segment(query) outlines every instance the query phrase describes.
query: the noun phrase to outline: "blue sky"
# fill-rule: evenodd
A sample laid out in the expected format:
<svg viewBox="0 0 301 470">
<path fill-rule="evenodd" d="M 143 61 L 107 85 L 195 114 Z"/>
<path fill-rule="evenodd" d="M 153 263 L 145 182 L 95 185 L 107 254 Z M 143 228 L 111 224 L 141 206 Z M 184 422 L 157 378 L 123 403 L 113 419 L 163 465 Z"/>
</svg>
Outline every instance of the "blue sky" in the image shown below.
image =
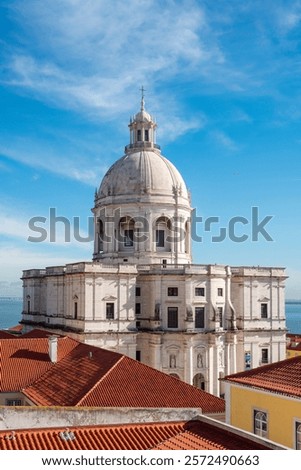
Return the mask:
<svg viewBox="0 0 301 470">
<path fill-rule="evenodd" d="M 133 0 L 108 2 L 100 0 L 45 0 L 41 2 L 30 0 L 1 1 L 0 6 L 0 104 L 0 196 L 0 295 L 21 295 L 21 270 L 92 259 L 93 243 L 64 242 L 62 224 L 57 224 L 57 242 L 28 242 L 28 236 L 37 236 L 28 227 L 29 220 L 37 216 L 49 218 L 49 208 L 55 208 L 56 214 L 69 219 L 80 217 L 82 236 L 87 232 L 95 190 L 109 166 L 123 154 L 124 146 L 129 143 L 128 120 L 139 108 L 141 84 L 145 87 L 146 108 L 158 121 L 158 138 L 163 154 L 173 162 L 182 174 L 192 195 L 192 203 L 199 218 L 220 217 L 210 232 L 204 232 L 204 224 L 199 222 L 196 231 L 204 240 L 194 243 L 194 262 L 287 267 L 287 297 L 301 299 L 301 1 L 258 0 L 172 1 Z M 236 226 L 236 236 L 247 235 L 248 239 L 240 244 L 227 238 L 218 244 L 211 239 L 236 216 L 245 217 L 249 224 Z M 259 233 L 257 241 L 251 239 L 251 207 L 258 207 L 260 221 L 272 215 L 265 227 L 273 241 L 268 241 Z"/>
</svg>

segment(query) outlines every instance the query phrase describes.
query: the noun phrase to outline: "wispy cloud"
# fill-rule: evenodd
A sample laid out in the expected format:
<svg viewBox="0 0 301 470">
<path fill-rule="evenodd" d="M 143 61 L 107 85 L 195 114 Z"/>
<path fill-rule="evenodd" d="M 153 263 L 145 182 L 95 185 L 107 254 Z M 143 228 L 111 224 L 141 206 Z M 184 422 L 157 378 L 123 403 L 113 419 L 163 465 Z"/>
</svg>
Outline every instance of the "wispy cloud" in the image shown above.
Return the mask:
<svg viewBox="0 0 301 470">
<path fill-rule="evenodd" d="M 93 227 L 92 218 L 83 220 L 77 217 L 78 223 L 74 217 L 65 216 L 55 210 L 51 213 L 36 215 L 23 214 L 16 213 L 15 209 L 11 207 L 0 205 L 0 216 L 1 220 L 0 229 L 0 236 L 5 239 L 7 237 L 13 239 L 17 242 L 22 242 L 24 249 L 28 249 L 29 246 L 38 245 L 45 249 L 49 247 L 54 250 L 63 247 L 79 248 L 86 253 L 91 253 L 93 241 L 89 240 L 93 237 Z M 6 243 L 2 240 L 2 245 Z"/>
<path fill-rule="evenodd" d="M 125 4 L 119 0 L 115 2 L 66 0 L 60 3 L 60 8 L 55 2 L 45 1 L 42 5 L 29 0 L 26 2 L 16 1 L 11 8 L 15 20 L 20 22 L 24 31 L 23 43 L 10 48 L 5 67 L 6 73 L 2 81 L 5 85 L 21 89 L 38 99 L 53 105 L 82 112 L 92 116 L 108 118 L 133 111 L 133 102 L 137 102 L 137 86 L 143 83 L 149 91 L 169 80 L 186 80 L 194 73 L 205 75 L 211 65 L 224 62 L 223 54 L 210 29 L 204 7 L 194 0 L 156 2 L 149 0 L 131 0 Z M 186 122 L 182 115 L 183 126 L 181 132 L 197 125 L 197 120 Z M 181 107 L 179 102 L 172 117 L 169 113 L 169 118 L 180 119 Z M 149 100 L 156 110 L 156 104 L 150 93 Z"/>
<path fill-rule="evenodd" d="M 95 170 L 91 165 L 91 159 L 84 155 L 79 155 L 75 153 L 71 156 L 67 155 L 58 148 L 54 149 L 47 144 L 37 139 L 33 140 L 29 138 L 24 138 L 19 137 L 14 139 L 5 138 L 3 135 L 0 139 L 0 153 L 7 158 L 21 163 L 36 169 L 41 169 L 67 178 L 76 180 L 94 187 L 98 185 L 101 174 L 105 171 L 106 166 L 99 165 Z"/>
<path fill-rule="evenodd" d="M 224 132 L 219 130 L 217 130 L 212 132 L 212 137 L 217 143 L 221 145 L 225 148 L 232 151 L 236 151 L 238 150 L 238 146 L 237 143 Z"/>
</svg>

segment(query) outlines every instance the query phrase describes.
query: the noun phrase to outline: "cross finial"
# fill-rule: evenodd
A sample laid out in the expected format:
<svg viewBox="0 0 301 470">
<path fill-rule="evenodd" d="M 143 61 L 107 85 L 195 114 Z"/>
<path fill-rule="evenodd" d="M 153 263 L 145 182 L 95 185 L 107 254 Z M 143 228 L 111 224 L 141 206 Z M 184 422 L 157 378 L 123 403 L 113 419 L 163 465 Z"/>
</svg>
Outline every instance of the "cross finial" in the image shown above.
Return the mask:
<svg viewBox="0 0 301 470">
<path fill-rule="evenodd" d="M 140 90 L 141 92 L 141 111 L 145 110 L 144 109 L 144 92 L 146 91 L 143 86 L 142 86 Z"/>
</svg>

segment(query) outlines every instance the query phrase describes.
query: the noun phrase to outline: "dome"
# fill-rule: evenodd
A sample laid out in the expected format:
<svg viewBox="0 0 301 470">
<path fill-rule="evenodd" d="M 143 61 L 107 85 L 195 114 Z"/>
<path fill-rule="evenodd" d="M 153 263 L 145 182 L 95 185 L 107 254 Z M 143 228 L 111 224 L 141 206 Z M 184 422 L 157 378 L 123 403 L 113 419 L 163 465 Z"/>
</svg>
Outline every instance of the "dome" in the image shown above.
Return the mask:
<svg viewBox="0 0 301 470">
<path fill-rule="evenodd" d="M 99 199 L 109 196 L 127 196 L 134 195 L 141 196 L 142 194 L 174 196 L 175 192 L 184 199 L 189 200 L 188 192 L 184 181 L 180 173 L 171 162 L 161 155 L 159 151 L 147 150 L 142 149 L 127 154 L 114 163 L 103 178 L 98 194 Z"/>
</svg>

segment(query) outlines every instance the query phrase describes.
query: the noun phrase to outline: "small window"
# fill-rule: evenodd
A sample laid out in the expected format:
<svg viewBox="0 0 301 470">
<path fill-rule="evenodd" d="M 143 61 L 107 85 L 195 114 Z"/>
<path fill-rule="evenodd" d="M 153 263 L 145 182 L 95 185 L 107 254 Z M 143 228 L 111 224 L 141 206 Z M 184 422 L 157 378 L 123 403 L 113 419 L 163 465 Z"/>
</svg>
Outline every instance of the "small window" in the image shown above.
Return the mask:
<svg viewBox="0 0 301 470">
<path fill-rule="evenodd" d="M 137 286 L 135 290 L 135 294 L 137 298 L 138 297 L 141 295 L 141 288 Z"/>
<path fill-rule="evenodd" d="M 217 321 L 219 322 L 219 326 L 222 327 L 223 325 L 223 307 L 217 307 Z"/>
<path fill-rule="evenodd" d="M 136 359 L 137 361 L 141 361 L 141 351 L 137 350 L 136 353 Z"/>
<path fill-rule="evenodd" d="M 140 303 L 136 303 L 135 306 L 135 314 L 137 315 L 141 314 L 141 305 Z"/>
<path fill-rule="evenodd" d="M 124 246 L 127 247 L 132 247 L 133 245 L 133 240 L 134 236 L 133 229 L 125 229 L 124 232 Z"/>
<path fill-rule="evenodd" d="M 141 141 L 141 131 L 140 128 L 137 132 L 137 141 Z"/>
<path fill-rule="evenodd" d="M 223 296 L 223 288 L 218 288 L 217 291 L 218 296 Z"/>
<path fill-rule="evenodd" d="M 196 287 L 195 290 L 195 296 L 200 296 L 204 297 L 205 295 L 205 288 L 203 287 Z"/>
<path fill-rule="evenodd" d="M 261 318 L 268 318 L 268 304 L 266 303 L 261 303 Z"/>
<path fill-rule="evenodd" d="M 295 449 L 297 450 L 301 450 L 301 422 L 296 422 L 295 425 Z"/>
<path fill-rule="evenodd" d="M 205 327 L 205 307 L 195 307 L 195 328 L 199 328 L 204 329 Z"/>
<path fill-rule="evenodd" d="M 176 307 L 168 307 L 168 319 L 167 324 L 168 328 L 178 328 L 178 308 Z"/>
<path fill-rule="evenodd" d="M 176 287 L 168 287 L 168 296 L 178 296 L 178 288 Z"/>
<path fill-rule="evenodd" d="M 106 303 L 106 319 L 110 320 L 114 319 L 114 303 Z"/>
<path fill-rule="evenodd" d="M 159 247 L 165 247 L 164 240 L 165 235 L 164 230 L 157 229 L 159 230 L 156 230 L 156 246 Z"/>
<path fill-rule="evenodd" d="M 7 399 L 5 403 L 7 407 L 8 406 L 22 406 L 22 400 L 18 399 Z"/>
<path fill-rule="evenodd" d="M 261 363 L 263 364 L 267 364 L 269 361 L 268 354 L 268 350 L 267 348 L 263 348 L 261 351 Z"/>
<path fill-rule="evenodd" d="M 250 351 L 246 351 L 245 354 L 245 370 L 247 370 L 251 369 L 251 353 Z"/>
<path fill-rule="evenodd" d="M 267 437 L 268 427 L 267 413 L 258 410 L 254 410 L 254 434 L 258 435 L 262 437 Z"/>
<path fill-rule="evenodd" d="M 145 141 L 149 141 L 149 131 L 147 128 L 145 131 Z"/>
<path fill-rule="evenodd" d="M 77 319 L 78 315 L 78 302 L 74 302 L 74 319 Z"/>
<path fill-rule="evenodd" d="M 30 313 L 31 307 L 30 300 L 28 300 L 27 303 L 27 313 Z"/>
</svg>

